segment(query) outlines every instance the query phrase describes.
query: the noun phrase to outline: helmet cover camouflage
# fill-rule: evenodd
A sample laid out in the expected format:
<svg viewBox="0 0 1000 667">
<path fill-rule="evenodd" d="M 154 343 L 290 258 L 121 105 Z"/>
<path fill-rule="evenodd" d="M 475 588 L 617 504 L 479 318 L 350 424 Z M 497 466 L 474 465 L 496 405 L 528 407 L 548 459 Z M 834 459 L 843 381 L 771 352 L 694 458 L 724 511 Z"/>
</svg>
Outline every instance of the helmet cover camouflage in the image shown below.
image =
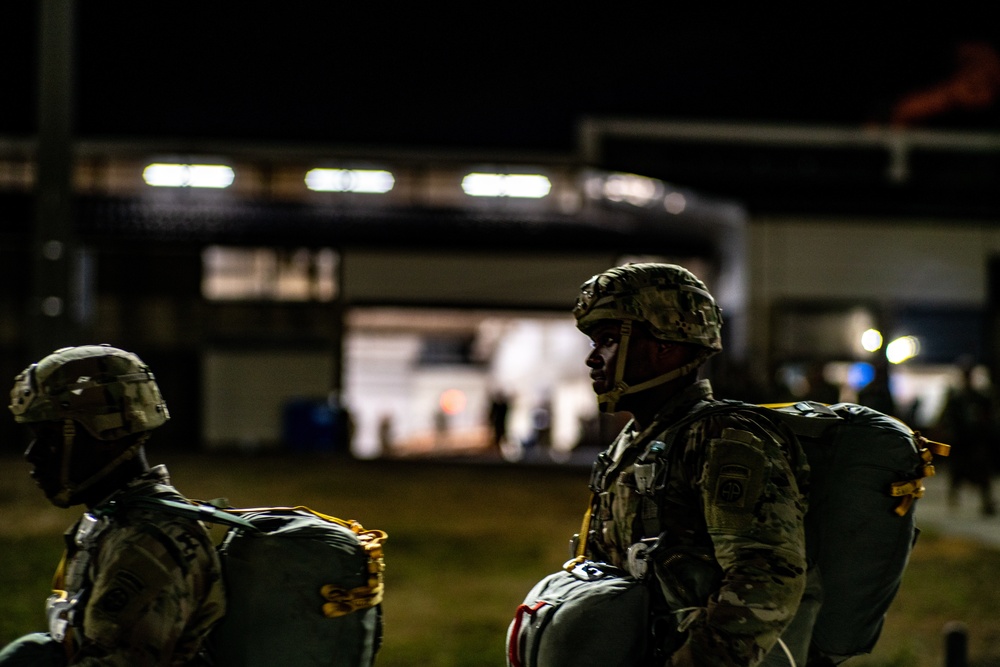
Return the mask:
<svg viewBox="0 0 1000 667">
<path fill-rule="evenodd" d="M 114 440 L 133 434 L 155 429 L 169 419 L 169 413 L 151 371 L 137 355 L 108 345 L 91 345 L 61 348 L 21 372 L 15 379 L 9 407 L 18 423 L 71 420 L 81 425 L 94 437 L 101 440 Z"/>
<path fill-rule="evenodd" d="M 704 283 L 688 270 L 677 265 L 653 263 L 639 263 L 616 267 L 594 276 L 581 286 L 581 292 L 573 312 L 578 328 L 586 333 L 602 320 L 629 320 L 646 322 L 653 336 L 664 341 L 696 345 L 706 349 L 709 355 L 721 351 L 721 312 Z"/>
</svg>

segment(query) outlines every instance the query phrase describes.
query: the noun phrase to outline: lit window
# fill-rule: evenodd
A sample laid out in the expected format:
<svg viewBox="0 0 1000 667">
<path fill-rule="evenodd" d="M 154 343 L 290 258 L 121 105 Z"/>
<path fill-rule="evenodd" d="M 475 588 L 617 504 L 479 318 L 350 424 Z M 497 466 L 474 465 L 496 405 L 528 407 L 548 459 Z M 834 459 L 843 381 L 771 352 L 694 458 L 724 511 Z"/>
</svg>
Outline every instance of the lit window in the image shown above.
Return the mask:
<svg viewBox="0 0 1000 667">
<path fill-rule="evenodd" d="M 470 173 L 463 178 L 462 185 L 463 190 L 467 195 L 479 197 L 505 197 L 528 198 L 541 198 L 547 196 L 551 189 L 551 182 L 546 176 L 535 174 L 506 174 Z"/>
<path fill-rule="evenodd" d="M 222 165 L 175 164 L 161 163 L 154 163 L 147 166 L 143 172 L 143 179 L 148 185 L 158 187 L 171 187 L 226 188 L 234 182 L 234 172 L 231 167 Z"/>
<path fill-rule="evenodd" d="M 395 181 L 393 173 L 383 170 L 369 170 L 333 169 L 318 168 L 308 171 L 305 177 L 305 183 L 310 190 L 324 192 L 345 192 L 382 194 L 390 191 L 394 187 Z"/>
<path fill-rule="evenodd" d="M 301 249 L 290 251 L 268 248 L 242 248 L 211 246 L 203 250 L 203 270 L 202 293 L 208 300 L 261 300 L 284 301 L 332 301 L 337 295 L 336 274 L 339 258 L 334 250 L 327 248 L 315 250 Z"/>
</svg>

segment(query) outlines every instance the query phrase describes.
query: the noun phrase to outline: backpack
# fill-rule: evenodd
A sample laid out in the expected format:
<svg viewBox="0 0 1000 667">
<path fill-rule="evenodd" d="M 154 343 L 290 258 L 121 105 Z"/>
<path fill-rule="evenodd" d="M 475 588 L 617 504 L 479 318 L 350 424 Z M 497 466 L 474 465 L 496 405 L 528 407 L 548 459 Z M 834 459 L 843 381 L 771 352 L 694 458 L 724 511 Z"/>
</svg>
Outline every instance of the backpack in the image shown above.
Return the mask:
<svg viewBox="0 0 1000 667">
<path fill-rule="evenodd" d="M 381 643 L 384 560 L 382 550 L 385 532 L 365 529 L 356 522 L 324 515 L 304 507 L 278 507 L 222 510 L 208 504 L 193 504 L 152 496 L 127 498 L 127 506 L 163 511 L 230 527 L 218 548 L 226 594 L 226 614 L 208 635 L 205 650 L 210 662 L 221 667 L 272 667 L 281 663 L 305 667 L 312 665 L 355 667 L 372 665 Z"/>
<path fill-rule="evenodd" d="M 914 504 L 924 493 L 923 479 L 935 474 L 933 455 L 948 456 L 949 446 L 927 440 L 897 419 L 862 405 L 843 403 L 828 406 L 813 401 L 765 408 L 772 419 L 785 425 L 796 435 L 810 465 L 809 508 L 805 518 L 807 560 L 818 568 L 824 594 L 811 634 L 812 651 L 836 660 L 870 652 L 879 638 L 886 613 L 897 592 L 918 534 Z"/>
<path fill-rule="evenodd" d="M 777 406 L 760 406 L 734 401 L 714 401 L 701 406 L 651 442 L 639 459 L 652 462 L 653 469 L 642 471 L 644 479 L 657 480 L 673 443 L 686 426 L 712 415 L 739 410 L 754 412 L 793 435 L 801 445 L 810 467 L 809 508 L 805 520 L 807 559 L 818 571 L 824 593 L 820 610 L 800 608 L 801 614 L 816 613 L 809 651 L 838 661 L 871 651 L 879 636 L 887 609 L 896 595 L 917 533 L 912 505 L 925 491 L 921 480 L 934 474 L 933 455 L 948 455 L 948 446 L 928 441 L 895 419 L 864 406 L 844 403 L 830 406 L 809 401 Z M 584 627 L 554 630 L 562 622 L 576 622 L 575 617 L 553 615 L 546 624 L 518 622 L 524 611 L 549 600 L 537 594 L 540 586 L 558 573 L 547 578 L 526 597 L 508 631 L 508 666 L 518 667 L 516 660 L 532 653 L 522 647 L 538 644 L 535 654 L 565 650 L 543 634 L 547 631 L 555 637 L 594 634 L 592 641 L 608 641 L 619 634 L 621 625 L 607 622 L 623 612 L 605 618 L 603 627 L 593 622 Z M 632 548 L 647 558 L 657 551 L 653 534 Z M 577 540 L 577 558 L 567 563 L 567 568 L 583 563 L 584 539 Z M 645 565 L 631 579 L 639 585 Z M 658 525 L 657 517 L 646 518 L 645 525 Z M 588 533 L 589 508 L 581 534 Z M 540 637 L 510 637 L 514 631 L 526 636 L 535 633 Z M 525 662 L 524 667 L 549 663 Z M 649 488 L 655 499 L 655 481 Z M 630 554 L 630 570 L 636 570 Z"/>
</svg>

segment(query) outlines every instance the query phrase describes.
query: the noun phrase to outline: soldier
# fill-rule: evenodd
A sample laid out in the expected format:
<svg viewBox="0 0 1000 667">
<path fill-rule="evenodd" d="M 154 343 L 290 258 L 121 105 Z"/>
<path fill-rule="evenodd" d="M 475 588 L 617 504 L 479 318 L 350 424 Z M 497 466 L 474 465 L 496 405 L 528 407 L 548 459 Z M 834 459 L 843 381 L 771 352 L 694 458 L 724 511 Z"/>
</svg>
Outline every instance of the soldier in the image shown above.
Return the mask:
<svg viewBox="0 0 1000 667">
<path fill-rule="evenodd" d="M 140 507 L 133 501 L 150 495 L 183 502 L 183 497 L 172 487 L 164 466 L 149 467 L 143 448 L 151 432 L 170 418 L 151 371 L 135 354 L 104 345 L 61 348 L 16 376 L 10 407 L 16 421 L 25 424 L 33 437 L 24 457 L 33 467 L 31 475 L 53 505 L 64 508 L 85 504 L 87 511 L 66 533 L 67 550 L 56 574 L 54 592 L 46 604 L 50 631 L 21 637 L 0 652 L 0 665 L 196 665 L 198 651 L 211 626 L 223 615 L 225 604 L 219 560 L 207 530 L 197 521 Z"/>
<path fill-rule="evenodd" d="M 632 264 L 599 273 L 584 284 L 574 312 L 578 327 L 592 339 L 593 351 L 586 360 L 602 412 L 629 411 L 633 418 L 595 464 L 592 485 L 594 496 L 585 555 L 633 572 L 641 559 L 655 572 L 655 597 L 651 664 L 672 666 L 715 665 L 747 666 L 761 664 L 788 664 L 776 643 L 796 613 L 806 582 L 804 515 L 805 460 L 794 438 L 785 438 L 755 411 L 733 411 L 695 419 L 671 435 L 670 428 L 714 399 L 709 381 L 697 379 L 699 367 L 721 348 L 721 312 L 704 284 L 685 268 L 666 264 Z M 809 641 L 806 635 L 794 648 L 803 664 Z M 638 558 L 645 549 L 649 558 Z"/>
</svg>

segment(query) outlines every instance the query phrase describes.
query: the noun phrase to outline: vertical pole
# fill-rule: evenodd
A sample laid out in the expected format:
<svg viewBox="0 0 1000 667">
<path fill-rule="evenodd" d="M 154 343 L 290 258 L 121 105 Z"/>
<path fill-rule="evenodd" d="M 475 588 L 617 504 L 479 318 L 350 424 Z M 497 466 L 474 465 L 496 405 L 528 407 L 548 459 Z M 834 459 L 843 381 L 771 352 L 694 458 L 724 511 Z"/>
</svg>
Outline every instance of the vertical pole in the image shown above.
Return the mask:
<svg viewBox="0 0 1000 667">
<path fill-rule="evenodd" d="M 29 304 L 27 349 L 36 359 L 59 347 L 76 343 L 77 325 L 74 316 L 74 282 L 78 252 L 72 217 L 72 184 L 73 44 L 74 0 L 46 0 L 38 4 L 40 14 L 38 126 L 35 222 L 32 240 L 31 290 Z"/>
<path fill-rule="evenodd" d="M 351 454 L 352 417 L 343 396 L 344 382 L 344 335 L 345 323 L 344 256 L 342 248 L 336 248 L 335 289 L 331 311 L 333 322 L 331 346 L 331 370 L 329 404 L 334 420 L 334 450 L 340 453 Z"/>
<path fill-rule="evenodd" d="M 968 644 L 967 629 L 964 623 L 957 621 L 952 621 L 944 625 L 943 629 L 944 641 L 944 661 L 945 667 L 968 667 L 968 661 L 967 648 Z"/>
</svg>

